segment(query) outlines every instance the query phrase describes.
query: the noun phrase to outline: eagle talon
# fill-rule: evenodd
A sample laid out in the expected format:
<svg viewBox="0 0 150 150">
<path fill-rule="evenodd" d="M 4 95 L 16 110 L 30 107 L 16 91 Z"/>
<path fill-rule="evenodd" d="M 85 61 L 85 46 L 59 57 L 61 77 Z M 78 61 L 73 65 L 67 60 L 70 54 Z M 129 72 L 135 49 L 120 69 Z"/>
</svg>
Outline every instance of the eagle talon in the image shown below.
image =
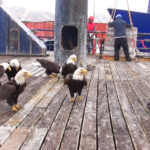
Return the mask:
<svg viewBox="0 0 150 150">
<path fill-rule="evenodd" d="M 75 100 L 75 98 L 71 98 L 70 101 L 70 102 L 74 102 Z"/>
<path fill-rule="evenodd" d="M 12 111 L 17 112 L 18 110 L 14 105 L 11 109 Z"/>
<path fill-rule="evenodd" d="M 51 78 L 56 77 L 58 76 L 56 75 L 53 74 L 49 75 Z"/>
<path fill-rule="evenodd" d="M 78 96 L 78 100 L 81 101 L 82 101 L 82 97 L 80 96 Z"/>
<path fill-rule="evenodd" d="M 15 106 L 17 109 L 21 109 L 22 107 L 20 105 L 16 104 Z"/>
</svg>

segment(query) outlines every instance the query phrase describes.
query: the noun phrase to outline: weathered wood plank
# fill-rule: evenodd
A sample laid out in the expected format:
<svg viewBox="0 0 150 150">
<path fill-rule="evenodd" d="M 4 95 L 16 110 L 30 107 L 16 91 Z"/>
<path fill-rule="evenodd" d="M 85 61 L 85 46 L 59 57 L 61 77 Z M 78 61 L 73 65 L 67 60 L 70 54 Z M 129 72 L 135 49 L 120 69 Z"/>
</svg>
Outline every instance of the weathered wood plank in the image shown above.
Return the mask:
<svg viewBox="0 0 150 150">
<path fill-rule="evenodd" d="M 47 107 L 45 112 L 41 118 L 38 122 L 33 131 L 33 133 L 32 131 L 22 147 L 21 146 L 21 150 L 28 150 L 30 149 L 35 150 L 39 150 L 42 145 L 43 142 L 56 116 L 65 98 L 67 93 L 65 92 L 66 90 L 66 88 L 62 88 L 64 89 L 61 89 L 59 93 L 58 92 L 56 96 L 55 96 L 53 100 L 48 107 Z M 40 130 L 42 133 L 39 134 Z M 37 108 L 39 108 L 38 106 Z"/>
<path fill-rule="evenodd" d="M 136 90 L 135 92 L 134 90 L 130 84 L 130 82 L 124 81 L 122 82 L 124 89 L 125 93 L 128 95 L 128 99 L 129 99 L 135 114 L 136 114 L 137 117 L 142 127 L 143 128 L 148 139 L 150 142 L 150 130 L 148 125 L 150 122 L 149 114 L 144 108 L 141 102 L 136 94 Z M 139 80 L 135 80 L 141 85 L 141 89 L 143 92 L 144 93 L 149 97 L 149 91 L 150 93 L 149 89 L 150 91 L 149 87 L 147 87 L 145 83 L 147 83 L 144 80 L 140 79 Z M 127 73 L 128 71 L 126 70 Z M 124 74 L 127 75 L 126 73 Z M 127 68 L 126 66 L 125 68 Z"/>
<path fill-rule="evenodd" d="M 34 128 L 32 132 L 32 134 L 30 134 L 27 140 L 21 148 L 20 150 L 39 150 L 46 135 L 47 131 L 47 129 L 45 128 Z"/>
<path fill-rule="evenodd" d="M 5 141 L 11 134 L 15 129 L 17 127 L 13 126 L 8 125 L 4 126 L 0 126 L 0 148 L 1 146 Z"/>
<path fill-rule="evenodd" d="M 145 79 L 141 77 L 142 78 L 139 77 L 134 79 L 136 80 L 136 81 L 141 87 L 141 91 L 142 89 L 144 93 L 150 98 L 150 87 L 148 83 L 149 83 L 148 79 L 145 80 Z M 138 70 L 137 66 L 135 70 Z M 143 72 L 142 70 L 141 73 Z M 147 69 L 147 71 L 148 71 L 148 70 Z M 126 70 L 126 72 L 127 72 L 127 71 Z M 150 72 L 150 71 L 149 70 L 149 72 Z M 147 73 L 146 72 L 146 74 L 147 74 Z"/>
<path fill-rule="evenodd" d="M 52 102 L 50 104 L 42 117 L 37 124 L 37 126 L 35 127 L 40 128 L 47 128 L 47 132 L 48 130 L 51 126 L 51 125 L 60 109 L 61 108 L 65 98 L 68 92 L 66 88 L 67 87 L 63 87 L 57 94 L 54 98 Z"/>
<path fill-rule="evenodd" d="M 116 80 L 115 84 L 118 96 L 119 101 L 123 112 L 124 117 L 127 123 L 130 134 L 132 138 L 132 139 L 135 149 L 146 150 L 150 149 L 150 144 L 142 128 L 141 127 L 139 122 L 131 106 L 125 93 L 124 92 L 121 82 L 117 81 Z"/>
<path fill-rule="evenodd" d="M 32 77 L 32 79 L 27 82 L 27 86 L 24 91 L 19 97 L 18 104 L 22 105 L 23 107 L 38 91 L 38 90 L 48 82 L 49 82 L 49 79 L 47 79 L 39 77 Z"/>
<path fill-rule="evenodd" d="M 136 67 L 134 67 L 136 70 L 137 71 L 141 74 L 143 74 L 141 75 L 146 77 L 146 81 L 150 79 L 149 77 L 150 73 L 149 67 L 150 63 L 148 62 L 149 63 L 145 62 L 138 62 L 134 63 L 134 65 Z"/>
<path fill-rule="evenodd" d="M 98 136 L 98 149 L 101 150 L 115 150 L 113 138 L 113 135 L 112 130 L 110 117 L 107 98 L 106 84 L 105 80 L 100 80 L 99 83 L 98 97 L 97 116 L 97 126 L 98 134 L 97 132 Z"/>
<path fill-rule="evenodd" d="M 91 78 L 92 72 L 89 72 L 87 76 L 88 82 L 88 83 L 87 87 L 83 89 L 82 94 L 82 98 L 83 98 L 82 102 L 77 102 L 79 101 L 75 102 L 75 103 L 73 107 L 72 112 L 71 112 L 69 120 L 67 125 L 65 131 L 63 138 L 61 142 L 61 145 L 60 150 L 69 150 L 74 149 L 72 150 L 78 149 L 78 148 L 80 141 L 80 133 L 82 122 L 83 117 L 84 113 L 84 108 L 86 103 L 86 99 L 89 86 Z"/>
<path fill-rule="evenodd" d="M 99 69 L 100 75 L 99 73 L 99 78 L 100 80 L 105 79 L 105 73 L 104 64 L 104 60 L 100 60 L 100 63 L 98 67 Z"/>
<path fill-rule="evenodd" d="M 123 117 L 120 106 L 118 100 L 117 95 L 114 84 L 112 80 L 107 80 L 109 81 L 106 81 L 107 86 L 108 98 L 110 111 L 112 124 L 113 130 L 114 135 L 115 145 L 117 148 L 118 149 L 131 150 L 133 149 L 132 142 L 130 138 L 130 136 L 128 132 L 128 130 Z M 117 82 L 116 80 L 115 82 Z"/>
<path fill-rule="evenodd" d="M 39 72 L 34 75 L 35 77 L 40 76 L 43 74 L 45 74 L 45 69 L 43 68 L 39 71 L 41 72 Z"/>
<path fill-rule="evenodd" d="M 47 94 L 50 89 L 52 89 L 52 88 L 55 84 L 57 82 L 57 78 L 53 78 L 46 83 L 48 84 L 46 84 L 42 87 L 40 89 L 37 93 L 37 94 L 32 97 L 34 98 L 31 98 L 29 102 L 25 104 L 24 108 L 22 109 L 11 118 L 10 119 L 6 124 L 6 125 L 8 124 L 12 125 L 16 125 L 16 126 L 21 123 L 21 122 L 30 111 L 38 104 L 43 97 L 44 96 Z"/>
<path fill-rule="evenodd" d="M 54 78 L 50 80 L 49 81 L 49 82 L 41 88 L 40 89 L 37 93 L 38 94 L 34 95 L 28 103 L 24 105 L 23 109 L 22 109 L 18 112 L 3 125 L 5 127 L 14 126 L 12 127 L 17 127 L 26 117 L 39 102 L 42 98 L 47 93 L 51 87 L 53 87 L 55 83 L 57 80 L 58 79 Z M 5 132 L 5 130 L 1 131 L 0 129 L 0 138 L 1 136 L 0 144 L 2 145 L 3 142 L 7 139 L 6 136 L 5 137 L 3 133 L 7 132 L 7 127 Z"/>
<path fill-rule="evenodd" d="M 21 124 L 9 137 L 2 146 L 1 149 L 6 150 L 6 149 L 9 150 L 15 150 L 19 149 L 24 142 L 24 141 L 27 137 L 28 135 L 34 127 L 37 122 L 41 116 L 44 111 L 44 109 L 42 108 L 38 109 L 40 108 L 36 109 L 34 109 L 29 115 Z"/>
<path fill-rule="evenodd" d="M 34 97 L 32 96 L 35 95 L 39 88 L 45 84 L 48 80 L 43 78 L 36 78 L 36 80 L 33 76 L 27 83 L 27 86 L 24 91 L 19 97 L 18 100 L 18 104 L 22 106 L 24 106 L 24 104 L 30 100 L 30 98 Z M 8 119 L 12 117 L 15 113 L 11 111 L 10 107 L 9 106 L 6 102 L 6 100 L 4 101 L 2 101 L 0 106 L 1 106 L 0 116 L 2 115 L 0 122 L 0 125 L 3 125 L 7 120 L 8 122 Z"/>
<path fill-rule="evenodd" d="M 37 107 L 48 107 L 48 106 L 51 102 L 55 96 L 60 90 L 63 86 L 65 84 L 60 80 L 55 84 L 56 85 L 49 90 L 51 91 L 47 93 L 44 97 L 39 103 L 39 104 L 35 106 Z"/>
<path fill-rule="evenodd" d="M 118 73 L 120 80 L 126 80 L 126 76 L 125 76 L 123 68 L 121 67 L 121 63 L 123 62 L 115 62 L 116 69 Z"/>
<path fill-rule="evenodd" d="M 63 81 L 56 81 L 54 86 L 48 89 L 48 85 L 49 78 L 47 78 L 43 68 L 35 66 L 28 62 L 36 61 L 36 57 L 17 57 L 23 67 L 33 73 L 33 77 L 28 82 L 27 87 L 23 93 L 19 97 L 19 104 L 25 107 L 15 114 L 8 110 L 9 107 L 6 103 L 0 102 L 0 144 L 2 149 L 9 150 L 16 150 L 18 149 L 23 150 L 56 149 L 64 150 L 77 149 L 111 149 L 109 150 L 118 149 L 124 150 L 127 149 L 140 149 L 149 150 L 150 136 L 150 130 L 149 126 L 150 122 L 149 111 L 146 106 L 146 105 L 150 98 L 150 75 L 149 62 L 133 62 L 120 61 L 118 62 L 106 60 L 99 60 L 91 55 L 88 59 L 88 63 L 95 65 L 96 69 L 91 80 L 88 78 L 91 82 L 88 94 L 86 93 L 88 89 L 84 89 L 82 95 L 87 101 L 83 100 L 82 102 L 77 101 L 73 104 L 68 102 L 69 96 L 65 97 L 68 93 L 67 87 L 63 85 Z M 0 62 L 7 61 L 16 57 L 0 57 Z M 3 83 L 8 80 L 5 74 L 2 79 Z M 39 87 L 43 86 L 46 91 L 42 91 Z M 37 92 L 41 90 L 41 94 Z M 43 59 L 50 59 L 48 57 Z M 99 70 L 99 76 L 98 73 L 98 68 Z"/>
<path fill-rule="evenodd" d="M 149 113 L 145 110 L 143 106 L 139 100 L 139 99 L 136 94 L 132 87 L 131 87 L 130 83 L 126 82 L 128 81 L 124 81 L 122 82 L 124 89 L 125 93 L 127 94 L 128 98 L 129 99 L 135 114 L 136 114 L 137 117 L 141 125 L 144 130 L 146 135 L 147 135 L 148 140 L 150 141 L 150 127 L 149 129 L 150 120 Z"/>
<path fill-rule="evenodd" d="M 137 72 L 135 73 L 139 75 L 137 76 L 136 81 L 137 79 L 139 83 L 139 80 L 141 85 L 142 83 L 142 88 L 144 93 L 149 97 L 150 93 L 149 91 L 150 87 L 150 71 L 149 67 L 150 63 L 148 62 L 138 62 L 134 63 L 133 67 L 130 66 L 129 69 L 130 69 L 130 67 L 135 71 L 133 72 Z M 141 66 L 143 67 L 140 67 Z"/>
<path fill-rule="evenodd" d="M 39 120 L 45 111 L 45 108 L 39 108 L 35 107 L 32 111 L 25 119 L 20 125 L 22 127 L 26 127 L 33 128 Z"/>
<path fill-rule="evenodd" d="M 3 108 L 7 110 L 5 112 L 3 109 L 3 112 L 0 112 L 0 119 L 1 117 L 0 121 L 0 125 L 2 125 L 8 120 L 10 120 L 8 119 L 16 113 L 11 111 L 7 108 L 9 107 L 7 106 Z M 0 103 L 1 106 L 5 106 L 3 105 L 1 105 Z"/>
<path fill-rule="evenodd" d="M 24 127 L 20 127 L 22 128 L 17 128 L 15 131 L 10 137 L 8 141 L 5 141 L 7 142 L 3 145 L 2 146 L 0 149 L 3 150 L 18 150 L 20 146 L 21 142 L 22 144 L 28 134 L 29 131 L 28 128 Z"/>
<path fill-rule="evenodd" d="M 82 129 L 81 133 L 80 144 L 79 150 L 80 149 L 96 149 L 97 147 L 97 138 L 96 129 L 97 131 L 96 124 L 96 113 L 97 97 L 97 91 L 98 75 L 98 70 L 94 70 L 93 72 L 92 79 L 90 84 L 89 91 L 87 96 L 87 100 L 85 110 Z"/>
<path fill-rule="evenodd" d="M 59 149 L 60 143 L 63 137 L 64 131 L 70 115 L 70 113 L 72 109 L 72 107 L 74 103 L 71 103 L 69 102 L 70 96 L 69 97 L 67 96 L 64 101 L 64 102 L 57 115 L 47 135 L 47 137 L 46 137 L 41 149 L 44 150 L 46 150 L 50 148 L 53 149 Z"/>
<path fill-rule="evenodd" d="M 124 120 L 124 118 L 121 110 L 120 105 L 118 101 L 117 95 L 114 83 L 115 82 L 120 81 L 118 80 L 106 80 L 108 96 L 108 101 L 110 112 L 111 119 L 112 123 L 112 130 L 114 135 L 115 147 L 118 149 L 133 149 L 132 142 L 130 138 L 126 124 Z M 125 75 L 124 77 L 123 70 L 121 69 L 119 74 L 118 69 L 119 68 L 116 68 L 120 79 L 125 80 Z M 114 66 L 120 66 L 117 61 Z M 114 70 L 109 71 L 110 72 Z M 117 65 L 116 64 L 117 62 Z"/>
<path fill-rule="evenodd" d="M 125 75 L 126 79 L 124 80 L 134 80 L 134 78 L 130 72 L 129 73 L 127 69 L 128 67 L 128 62 L 121 62 L 120 67 L 122 67 L 123 72 Z"/>
<path fill-rule="evenodd" d="M 130 82 L 130 83 L 135 91 L 136 91 L 136 93 L 139 98 L 141 102 L 141 104 L 142 102 L 145 107 L 145 110 L 146 108 L 147 110 L 146 105 L 149 101 L 149 98 L 147 97 L 143 91 L 141 85 L 136 81 L 134 80 Z"/>
<path fill-rule="evenodd" d="M 134 90 L 143 104 L 145 106 L 145 110 L 146 108 L 147 110 L 146 105 L 149 101 L 150 93 L 149 95 L 150 88 L 145 80 L 142 79 L 144 78 L 142 78 L 135 72 L 129 67 L 126 67 L 127 72 L 128 71 L 134 76 L 135 80 L 130 81 L 130 83 L 132 86 Z"/>
<path fill-rule="evenodd" d="M 115 62 L 110 62 L 110 68 L 112 73 L 113 79 L 114 80 L 120 80 L 118 73 L 115 66 Z"/>
<path fill-rule="evenodd" d="M 110 68 L 109 63 L 106 59 L 104 66 L 105 66 L 105 79 L 108 80 L 112 80 L 113 78 L 112 79 L 112 74 Z"/>
<path fill-rule="evenodd" d="M 147 80 L 146 75 L 145 77 L 146 73 L 144 76 L 142 68 L 139 69 L 139 67 L 137 67 L 136 62 L 132 62 L 134 63 L 128 63 L 127 70 L 128 68 L 131 74 L 132 74 L 135 79 L 136 80 L 140 79 L 143 80 Z"/>
</svg>

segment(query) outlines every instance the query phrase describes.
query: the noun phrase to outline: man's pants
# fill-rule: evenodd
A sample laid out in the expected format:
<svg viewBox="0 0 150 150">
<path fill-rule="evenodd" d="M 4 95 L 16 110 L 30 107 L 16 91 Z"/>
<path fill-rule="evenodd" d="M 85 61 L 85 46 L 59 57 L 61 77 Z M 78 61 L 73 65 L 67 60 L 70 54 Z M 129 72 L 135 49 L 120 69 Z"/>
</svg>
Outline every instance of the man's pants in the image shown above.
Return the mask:
<svg viewBox="0 0 150 150">
<path fill-rule="evenodd" d="M 90 39 L 89 41 L 88 39 L 87 46 L 88 53 L 91 53 L 94 46 L 93 39 Z"/>
<path fill-rule="evenodd" d="M 127 38 L 119 38 L 115 39 L 115 45 L 114 43 L 115 53 L 115 57 L 114 55 L 115 59 L 115 60 L 119 60 L 119 52 L 121 45 L 123 47 L 124 55 L 125 53 L 126 60 L 130 60 L 129 50 L 127 40 Z"/>
</svg>

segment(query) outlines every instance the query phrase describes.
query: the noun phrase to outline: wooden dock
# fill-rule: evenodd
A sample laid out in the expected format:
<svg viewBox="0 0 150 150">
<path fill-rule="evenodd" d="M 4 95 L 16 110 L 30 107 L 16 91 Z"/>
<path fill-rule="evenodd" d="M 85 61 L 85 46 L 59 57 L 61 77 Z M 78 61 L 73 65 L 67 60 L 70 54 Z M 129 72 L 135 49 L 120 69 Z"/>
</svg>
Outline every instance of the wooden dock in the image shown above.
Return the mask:
<svg viewBox="0 0 150 150">
<path fill-rule="evenodd" d="M 92 71 L 89 71 L 87 75 L 88 82 L 88 86 L 83 90 L 82 95 L 83 100 L 81 102 L 77 100 L 73 103 L 69 103 L 70 96 L 67 87 L 63 85 L 63 81 L 56 78 L 51 79 L 46 76 L 43 68 L 33 65 L 33 62 L 36 62 L 36 57 L 17 57 L 21 63 L 22 67 L 28 70 L 32 74 L 32 78 L 27 82 L 27 86 L 24 92 L 19 97 L 19 104 L 24 107 L 16 113 L 12 112 L 11 111 L 5 100 L 0 102 L 0 150 L 79 150 L 150 150 L 150 112 L 146 105 L 150 100 L 150 62 L 141 61 L 134 61 L 130 62 L 122 61 L 101 60 L 97 57 L 91 56 L 87 58 L 88 65 L 89 63 L 97 67 Z M 15 57 L 7 56 L 0 56 L 0 63 L 8 61 Z M 8 81 L 5 75 L 1 80 L 3 84 Z M 42 58 L 52 60 L 53 54 L 47 57 Z"/>
</svg>

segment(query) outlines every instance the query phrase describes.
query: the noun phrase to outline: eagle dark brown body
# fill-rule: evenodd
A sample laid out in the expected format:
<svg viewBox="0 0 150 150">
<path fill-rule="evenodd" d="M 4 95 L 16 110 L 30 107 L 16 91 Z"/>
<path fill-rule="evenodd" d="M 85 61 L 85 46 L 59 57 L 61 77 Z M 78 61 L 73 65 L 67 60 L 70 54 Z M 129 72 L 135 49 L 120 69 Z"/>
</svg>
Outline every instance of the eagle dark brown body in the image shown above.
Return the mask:
<svg viewBox="0 0 150 150">
<path fill-rule="evenodd" d="M 16 68 L 11 66 L 10 65 L 11 71 L 7 70 L 6 71 L 7 77 L 10 82 L 11 78 L 14 78 L 18 71 L 19 71 L 23 68 L 20 66 L 17 71 Z"/>
<path fill-rule="evenodd" d="M 67 74 L 72 73 L 72 75 L 77 68 L 77 65 L 70 63 L 68 64 L 64 64 L 62 68 L 62 75 L 64 79 L 67 75 Z"/>
<path fill-rule="evenodd" d="M 11 106 L 13 111 L 18 111 L 20 108 L 21 107 L 17 104 L 19 95 L 23 92 L 26 86 L 26 82 L 27 78 L 31 77 L 31 75 L 27 70 L 23 69 L 21 69 L 16 75 L 14 79 L 6 83 L 1 86 L 0 87 L 0 101 L 5 100 L 7 100 L 7 103 Z"/>
<path fill-rule="evenodd" d="M 18 85 L 15 80 L 11 80 L 13 81 L 10 81 L 6 83 L 1 86 L 0 87 L 0 101 L 3 100 L 5 100 L 6 99 L 8 104 L 11 106 L 15 105 L 16 103 L 17 105 L 18 97 L 24 90 L 26 86 L 26 83 L 22 84 L 23 85 Z"/>
<path fill-rule="evenodd" d="M 67 80 L 66 78 L 65 80 L 65 84 L 67 84 L 69 89 L 71 98 L 73 98 L 75 93 L 78 93 L 79 96 L 81 96 L 81 93 L 84 86 L 87 86 L 87 81 L 84 77 L 82 81 L 80 80 L 75 80 L 73 79 L 73 75 L 72 74 L 68 74 Z"/>
<path fill-rule="evenodd" d="M 74 94 L 77 93 L 78 95 L 78 99 L 81 100 L 82 100 L 81 96 L 82 90 L 84 86 L 87 86 L 87 81 L 85 77 L 86 73 L 87 75 L 87 70 L 81 67 L 77 69 L 76 69 L 74 73 L 75 74 L 68 74 L 65 79 L 64 81 L 64 85 L 65 83 L 68 87 L 70 92 L 71 99 L 70 100 L 70 102 L 76 101 L 75 100 Z"/>
<path fill-rule="evenodd" d="M 52 73 L 58 74 L 60 70 L 60 66 L 58 64 L 48 60 L 40 59 L 36 59 L 41 65 L 42 67 L 46 69 L 45 73 L 49 76 L 49 75 L 54 74 Z"/>
</svg>

